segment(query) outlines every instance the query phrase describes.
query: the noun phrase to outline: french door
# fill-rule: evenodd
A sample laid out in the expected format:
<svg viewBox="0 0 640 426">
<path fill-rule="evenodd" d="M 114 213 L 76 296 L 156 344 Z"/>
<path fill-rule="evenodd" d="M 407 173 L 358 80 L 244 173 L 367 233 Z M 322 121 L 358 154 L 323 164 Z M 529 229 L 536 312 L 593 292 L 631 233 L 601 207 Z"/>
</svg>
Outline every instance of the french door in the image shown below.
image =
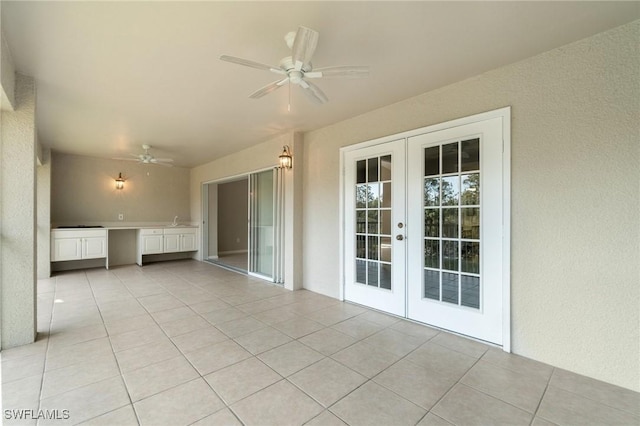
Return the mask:
<svg viewBox="0 0 640 426">
<path fill-rule="evenodd" d="M 503 150 L 503 117 L 496 117 L 421 133 L 416 132 L 399 139 L 345 152 L 344 159 L 345 174 L 344 183 L 345 299 L 401 316 L 500 345 L 504 343 L 505 312 L 503 308 L 505 275 L 508 271 L 508 259 L 503 240 L 508 234 L 508 222 L 503 207 L 506 195 Z"/>
<path fill-rule="evenodd" d="M 345 186 L 345 211 L 347 219 L 345 223 L 346 249 L 349 268 L 345 268 L 345 299 L 397 315 L 405 315 L 406 288 L 405 283 L 406 265 L 404 261 L 406 248 L 403 240 L 405 216 L 404 202 L 406 186 L 404 166 L 405 152 L 405 139 L 345 153 L 345 181 L 350 183 Z"/>
</svg>

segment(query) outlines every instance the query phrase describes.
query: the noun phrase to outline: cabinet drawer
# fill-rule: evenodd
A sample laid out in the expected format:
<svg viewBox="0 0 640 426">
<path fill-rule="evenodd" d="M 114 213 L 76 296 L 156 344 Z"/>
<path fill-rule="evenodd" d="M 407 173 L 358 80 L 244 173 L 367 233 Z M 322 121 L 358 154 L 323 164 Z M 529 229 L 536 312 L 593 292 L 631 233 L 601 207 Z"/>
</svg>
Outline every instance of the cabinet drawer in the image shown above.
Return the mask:
<svg viewBox="0 0 640 426">
<path fill-rule="evenodd" d="M 140 229 L 140 235 L 162 235 L 163 233 L 163 229 Z"/>
<path fill-rule="evenodd" d="M 168 228 L 164 229 L 164 234 L 167 235 L 178 235 L 191 234 L 195 234 L 196 232 L 196 228 L 175 227 L 177 228 Z"/>
</svg>

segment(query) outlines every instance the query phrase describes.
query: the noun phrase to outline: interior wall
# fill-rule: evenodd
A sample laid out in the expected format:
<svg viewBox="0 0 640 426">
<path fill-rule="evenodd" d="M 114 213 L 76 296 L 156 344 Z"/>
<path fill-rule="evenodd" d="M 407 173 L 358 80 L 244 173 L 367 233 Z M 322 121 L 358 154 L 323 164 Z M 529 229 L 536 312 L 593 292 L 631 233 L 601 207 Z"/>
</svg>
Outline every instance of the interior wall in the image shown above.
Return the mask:
<svg viewBox="0 0 640 426">
<path fill-rule="evenodd" d="M 218 184 L 218 201 L 216 206 L 218 211 L 218 254 L 247 252 L 248 246 L 248 178 L 240 180 Z"/>
<path fill-rule="evenodd" d="M 56 225 L 67 225 L 108 224 L 115 225 L 131 223 L 143 223 L 168 225 L 177 214 L 179 223 L 190 223 L 189 169 L 178 167 L 166 167 L 90 157 L 53 152 L 52 157 L 51 200 L 51 222 Z M 115 181 L 120 171 L 125 179 L 124 189 L 120 190 L 115 189 Z M 118 213 L 124 213 L 124 221 L 118 221 Z"/>
<path fill-rule="evenodd" d="M 338 250 L 326 250 L 339 244 L 339 147 L 508 106 L 512 106 L 511 291 L 512 348 L 515 353 L 635 390 L 640 390 L 640 309 L 639 239 L 640 174 L 638 120 L 640 114 L 639 63 L 640 20 L 635 22 L 461 82 L 305 134 L 304 203 L 304 286 L 311 290 L 338 298 L 340 281 Z"/>
</svg>

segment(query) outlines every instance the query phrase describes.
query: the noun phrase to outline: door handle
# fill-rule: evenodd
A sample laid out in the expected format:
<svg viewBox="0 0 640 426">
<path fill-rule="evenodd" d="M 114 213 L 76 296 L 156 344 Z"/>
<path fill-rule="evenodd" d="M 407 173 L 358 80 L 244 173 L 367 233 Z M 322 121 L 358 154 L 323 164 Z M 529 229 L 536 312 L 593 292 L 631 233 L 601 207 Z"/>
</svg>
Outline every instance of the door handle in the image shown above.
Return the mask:
<svg viewBox="0 0 640 426">
<path fill-rule="evenodd" d="M 397 235 L 396 238 L 396 240 L 400 241 L 404 240 L 404 236 L 402 235 Z"/>
</svg>

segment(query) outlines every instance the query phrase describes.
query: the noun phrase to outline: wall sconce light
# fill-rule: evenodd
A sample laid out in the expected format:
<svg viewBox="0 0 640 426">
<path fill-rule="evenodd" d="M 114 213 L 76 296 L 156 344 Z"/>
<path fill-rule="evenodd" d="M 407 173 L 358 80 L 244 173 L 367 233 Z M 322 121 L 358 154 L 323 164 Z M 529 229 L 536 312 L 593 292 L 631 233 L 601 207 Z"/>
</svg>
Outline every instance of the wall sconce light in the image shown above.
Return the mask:
<svg viewBox="0 0 640 426">
<path fill-rule="evenodd" d="M 117 189 L 119 190 L 124 188 L 124 183 L 125 181 L 120 171 L 118 178 L 115 179 L 116 190 Z"/>
<path fill-rule="evenodd" d="M 292 169 L 292 156 L 290 152 L 289 146 L 285 145 L 283 148 L 283 152 L 282 153 L 279 157 L 280 168 Z"/>
</svg>

